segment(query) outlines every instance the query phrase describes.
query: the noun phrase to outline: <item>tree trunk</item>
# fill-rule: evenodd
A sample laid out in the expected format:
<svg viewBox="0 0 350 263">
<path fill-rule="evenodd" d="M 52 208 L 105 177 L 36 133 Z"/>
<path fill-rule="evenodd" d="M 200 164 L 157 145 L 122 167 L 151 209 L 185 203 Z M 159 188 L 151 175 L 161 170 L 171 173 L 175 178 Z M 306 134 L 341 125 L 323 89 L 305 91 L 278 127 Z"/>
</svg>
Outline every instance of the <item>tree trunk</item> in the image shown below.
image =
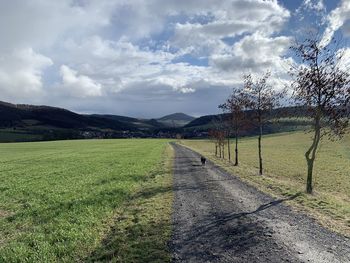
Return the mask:
<svg viewBox="0 0 350 263">
<path fill-rule="evenodd" d="M 310 159 L 307 159 L 307 178 L 306 187 L 306 191 L 308 194 L 312 194 L 313 188 L 312 179 L 313 179 L 312 175 L 313 177 L 313 168 L 314 160 Z"/>
<path fill-rule="evenodd" d="M 262 132 L 262 125 L 260 121 L 260 131 L 258 139 L 258 146 L 259 162 L 259 174 L 262 175 L 263 173 L 263 169 L 262 152 L 261 148 Z"/>
<path fill-rule="evenodd" d="M 236 133 L 235 140 L 235 162 L 234 166 L 238 166 L 238 133 Z"/>
<path fill-rule="evenodd" d="M 219 143 L 219 158 L 223 157 L 222 156 L 221 143 Z"/>
<path fill-rule="evenodd" d="M 217 158 L 217 152 L 218 154 L 217 149 L 218 151 L 218 146 L 216 142 L 215 145 L 215 155 Z"/>
<path fill-rule="evenodd" d="M 259 135 L 258 141 L 258 145 L 259 161 L 259 174 L 262 175 L 263 173 L 262 155 L 261 150 L 261 141 L 262 137 L 263 136 Z"/>
<path fill-rule="evenodd" d="M 225 149 L 224 143 L 222 143 L 222 144 L 222 158 L 225 159 L 225 153 L 224 155 Z"/>
<path fill-rule="evenodd" d="M 228 147 L 228 159 L 230 163 L 231 161 L 231 155 L 230 140 L 230 134 L 227 139 Z"/>
<path fill-rule="evenodd" d="M 316 116 L 315 125 L 315 132 L 312 145 L 310 147 L 306 153 L 305 152 L 305 156 L 307 163 L 307 174 L 306 191 L 308 194 L 312 194 L 313 190 L 313 171 L 314 163 L 318 146 L 320 139 L 320 118 Z"/>
</svg>

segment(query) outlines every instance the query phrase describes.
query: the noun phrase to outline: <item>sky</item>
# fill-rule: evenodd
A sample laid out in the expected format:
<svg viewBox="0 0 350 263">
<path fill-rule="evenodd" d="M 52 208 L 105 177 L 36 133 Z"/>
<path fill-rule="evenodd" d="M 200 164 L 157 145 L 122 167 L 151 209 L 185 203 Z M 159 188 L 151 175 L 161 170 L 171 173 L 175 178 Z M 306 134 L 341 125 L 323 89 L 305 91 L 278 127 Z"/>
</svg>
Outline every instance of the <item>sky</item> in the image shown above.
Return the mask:
<svg viewBox="0 0 350 263">
<path fill-rule="evenodd" d="M 106 113 L 145 118 L 153 118 L 176 112 L 182 112 L 196 116 L 219 113 L 218 105 L 222 104 L 233 88 L 242 86 L 242 75 L 249 73 L 258 77 L 268 70 L 272 73 L 270 84 L 277 89 L 285 87 L 291 81 L 287 71 L 293 63 L 297 63 L 289 48 L 295 38 L 305 34 L 306 29 L 317 25 L 325 45 L 332 36 L 342 36 L 345 66 L 350 64 L 350 46 L 347 41 L 350 36 L 350 0 L 59 0 L 0 0 L 0 100 L 8 102 L 57 106 L 81 113 Z"/>
</svg>

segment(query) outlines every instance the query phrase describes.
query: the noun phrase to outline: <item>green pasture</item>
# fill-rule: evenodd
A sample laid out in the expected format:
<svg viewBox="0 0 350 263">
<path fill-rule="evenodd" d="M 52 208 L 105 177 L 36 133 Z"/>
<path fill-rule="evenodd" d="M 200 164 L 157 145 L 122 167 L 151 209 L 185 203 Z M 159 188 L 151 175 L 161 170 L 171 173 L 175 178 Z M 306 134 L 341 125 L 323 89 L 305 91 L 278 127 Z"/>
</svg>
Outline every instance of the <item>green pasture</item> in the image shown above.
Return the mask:
<svg viewBox="0 0 350 263">
<path fill-rule="evenodd" d="M 158 259 L 162 262 L 170 260 L 165 244 L 170 235 L 171 183 L 170 147 L 166 140 L 135 139 L 133 140 L 86 140 L 0 144 L 0 262 L 75 262 L 92 260 L 101 261 L 130 262 L 143 262 Z"/>
</svg>

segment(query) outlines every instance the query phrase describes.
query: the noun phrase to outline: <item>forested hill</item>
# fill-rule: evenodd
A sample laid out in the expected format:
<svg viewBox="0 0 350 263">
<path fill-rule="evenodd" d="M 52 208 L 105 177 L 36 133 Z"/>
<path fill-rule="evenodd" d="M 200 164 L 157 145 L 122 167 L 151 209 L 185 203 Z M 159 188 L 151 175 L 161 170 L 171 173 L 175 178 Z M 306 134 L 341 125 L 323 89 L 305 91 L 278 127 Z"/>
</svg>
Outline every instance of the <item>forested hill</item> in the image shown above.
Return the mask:
<svg viewBox="0 0 350 263">
<path fill-rule="evenodd" d="M 175 113 L 173 114 L 167 115 L 156 120 L 161 123 L 162 123 L 166 126 L 172 127 L 174 128 L 178 127 L 182 127 L 194 120 L 196 118 L 183 113 Z"/>
<path fill-rule="evenodd" d="M 274 109 L 270 114 L 270 119 L 269 123 L 265 127 L 265 133 L 269 133 L 283 131 L 297 130 L 302 129 L 311 124 L 307 117 L 309 114 L 306 108 L 300 107 L 284 107 L 282 108 Z M 195 119 L 183 127 L 185 131 L 192 131 L 194 130 L 199 131 L 207 131 L 210 129 L 214 128 L 214 123 L 227 119 L 228 115 L 226 114 L 218 114 L 216 115 L 206 115 Z M 248 110 L 245 114 L 247 119 L 252 119 L 252 112 Z M 254 129 L 246 133 L 255 133 Z"/>
<path fill-rule="evenodd" d="M 94 128 L 120 130 L 137 130 L 143 122 L 139 123 L 133 120 L 113 118 L 106 117 L 102 115 L 84 115 L 75 113 L 65 109 L 47 106 L 38 106 L 19 104 L 13 104 L 2 102 L 0 102 L 0 127 L 5 128 L 14 127 L 21 128 L 38 126 L 42 128 L 46 127 L 49 128 L 78 129 Z M 159 123 L 158 128 L 163 126 Z"/>
<path fill-rule="evenodd" d="M 180 113 L 170 115 L 157 119 L 148 119 L 134 118 L 125 116 L 102 114 L 96 114 L 88 115 L 75 113 L 66 109 L 48 106 L 39 106 L 24 104 L 14 104 L 0 101 L 0 142 L 43 140 L 65 139 L 86 138 L 108 138 L 153 137 L 164 129 L 166 129 L 168 133 L 159 135 L 165 137 L 169 133 L 169 129 L 182 126 L 191 121 L 193 117 Z"/>
<path fill-rule="evenodd" d="M 38 106 L 22 104 L 13 104 L 5 102 L 0 102 L 0 142 L 43 140 L 90 138 L 119 138 L 142 137 L 175 137 L 176 134 L 181 133 L 188 137 L 197 137 L 206 136 L 207 131 L 213 127 L 213 120 L 225 119 L 225 115 L 208 115 L 197 118 L 181 113 L 172 114 L 156 119 L 141 119 L 118 115 L 98 114 L 87 115 L 75 113 L 65 109 L 47 106 Z M 271 117 L 279 120 L 278 125 L 275 123 L 268 124 L 265 128 L 266 133 L 299 129 L 310 123 L 306 120 L 293 118 L 297 116 L 306 116 L 306 110 L 299 107 L 290 107 L 273 110 Z M 249 134 L 254 134 L 254 131 L 249 131 Z M 251 113 L 247 112 L 248 119 Z"/>
</svg>

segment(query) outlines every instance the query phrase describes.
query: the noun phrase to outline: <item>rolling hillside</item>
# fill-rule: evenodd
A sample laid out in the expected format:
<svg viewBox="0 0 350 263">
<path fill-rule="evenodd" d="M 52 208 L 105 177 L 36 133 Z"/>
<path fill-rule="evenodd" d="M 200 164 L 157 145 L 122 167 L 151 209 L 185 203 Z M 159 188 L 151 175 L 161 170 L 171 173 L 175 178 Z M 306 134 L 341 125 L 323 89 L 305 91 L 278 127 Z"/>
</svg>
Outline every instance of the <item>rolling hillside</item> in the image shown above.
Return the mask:
<svg viewBox="0 0 350 263">
<path fill-rule="evenodd" d="M 138 137 L 147 136 L 143 133 L 150 133 L 155 129 L 159 129 L 166 126 L 154 119 L 148 120 L 143 120 L 139 119 L 113 115 L 84 115 L 75 113 L 65 109 L 47 106 L 39 106 L 20 104 L 13 104 L 4 102 L 0 102 L 0 141 L 4 142 L 11 141 L 21 141 L 44 140 L 63 139 L 111 137 L 128 137 L 127 133 L 131 133 Z"/>
<path fill-rule="evenodd" d="M 19 104 L 13 104 L 0 102 L 0 127 L 4 128 L 7 127 L 16 127 L 20 128 L 37 126 L 70 129 L 82 129 L 90 127 L 103 128 L 108 128 L 118 130 L 131 129 L 135 129 L 136 125 L 128 124 L 118 120 L 114 120 L 94 115 L 82 115 L 60 108 L 45 106 L 38 106 Z"/>
<path fill-rule="evenodd" d="M 156 120 L 159 122 L 165 125 L 166 126 L 174 128 L 182 127 L 194 120 L 197 119 L 193 117 L 185 114 L 183 113 L 175 113 L 173 114 L 167 115 Z"/>
<path fill-rule="evenodd" d="M 13 104 L 0 101 L 0 142 L 32 141 L 45 140 L 75 139 L 88 138 L 119 138 L 142 137 L 171 137 L 181 129 L 182 127 L 195 119 L 194 117 L 181 113 L 176 113 L 162 117 L 158 119 L 143 119 L 117 115 L 105 114 L 94 114 L 90 115 L 84 114 L 80 114 L 61 108 L 46 106 L 39 106 L 23 104 Z"/>
<path fill-rule="evenodd" d="M 22 104 L 13 104 L 4 102 L 0 102 L 0 142 L 32 141 L 43 140 L 77 139 L 88 138 L 119 138 L 142 137 L 175 137 L 176 133 L 181 133 L 185 138 L 202 137 L 207 136 L 207 131 L 213 127 L 213 121 L 226 118 L 226 114 L 214 115 L 208 115 L 197 118 L 181 113 L 175 113 L 156 119 L 141 119 L 117 115 L 101 114 L 91 114 L 93 115 L 80 114 L 61 108 L 46 106 L 38 106 Z M 298 130 L 303 129 L 310 124 L 305 110 L 299 107 L 288 107 L 286 108 L 277 109 L 272 112 L 272 121 L 267 124 L 264 128 L 264 133 L 271 133 Z M 254 135 L 256 132 L 253 126 L 241 135 Z M 248 119 L 251 113 L 247 112 Z M 295 118 L 300 116 L 305 118 Z"/>
<path fill-rule="evenodd" d="M 304 129 L 311 124 L 308 115 L 307 110 L 301 107 L 284 107 L 276 109 L 271 112 L 270 121 L 265 125 L 264 130 L 265 134 L 280 132 L 292 131 Z M 189 132 L 193 131 L 204 132 L 214 128 L 214 122 L 220 121 L 224 120 L 228 118 L 228 114 L 218 114 L 216 115 L 206 115 L 195 119 L 187 124 L 183 127 L 185 131 Z M 242 132 L 242 135 L 254 135 L 258 132 L 257 127 L 251 126 L 247 130 Z M 252 119 L 252 112 L 246 111 L 247 119 Z"/>
</svg>

